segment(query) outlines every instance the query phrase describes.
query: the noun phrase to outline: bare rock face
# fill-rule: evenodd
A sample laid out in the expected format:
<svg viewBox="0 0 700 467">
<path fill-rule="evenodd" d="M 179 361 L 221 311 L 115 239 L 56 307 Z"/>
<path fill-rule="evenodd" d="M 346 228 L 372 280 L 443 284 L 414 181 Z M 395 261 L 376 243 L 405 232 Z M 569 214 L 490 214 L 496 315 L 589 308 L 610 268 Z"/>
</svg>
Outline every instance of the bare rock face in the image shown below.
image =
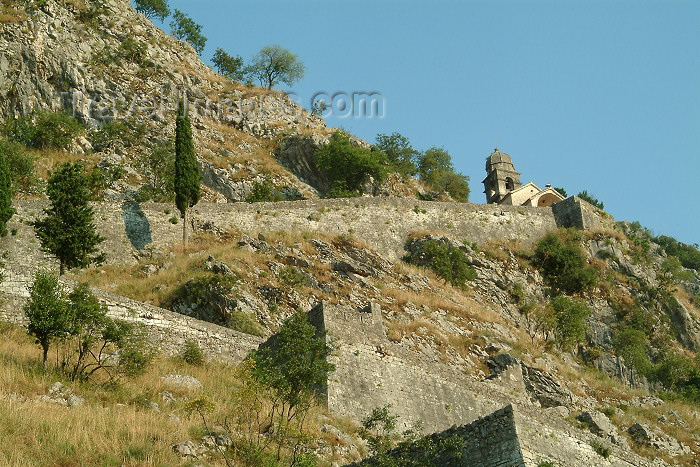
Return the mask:
<svg viewBox="0 0 700 467">
<path fill-rule="evenodd" d="M 491 378 L 496 377 L 508 369 L 514 367 L 520 367 L 526 391 L 531 398 L 537 401 L 544 408 L 560 406 L 566 406 L 571 404 L 573 397 L 569 391 L 558 383 L 553 376 L 544 371 L 533 368 L 526 365 L 519 359 L 508 354 L 500 354 L 493 357 L 486 362 L 491 372 Z"/>
<path fill-rule="evenodd" d="M 679 442 L 674 438 L 658 430 L 653 430 L 649 425 L 636 423 L 629 428 L 628 431 L 634 441 L 640 444 L 652 447 L 666 452 L 672 455 L 679 455 L 690 453 L 690 448 Z"/>
<path fill-rule="evenodd" d="M 577 419 L 585 424 L 593 434 L 594 434 L 624 448 L 629 449 L 629 446 L 626 439 L 619 435 L 617 428 L 608 418 L 605 414 L 597 411 L 587 411 L 580 414 Z"/>
</svg>

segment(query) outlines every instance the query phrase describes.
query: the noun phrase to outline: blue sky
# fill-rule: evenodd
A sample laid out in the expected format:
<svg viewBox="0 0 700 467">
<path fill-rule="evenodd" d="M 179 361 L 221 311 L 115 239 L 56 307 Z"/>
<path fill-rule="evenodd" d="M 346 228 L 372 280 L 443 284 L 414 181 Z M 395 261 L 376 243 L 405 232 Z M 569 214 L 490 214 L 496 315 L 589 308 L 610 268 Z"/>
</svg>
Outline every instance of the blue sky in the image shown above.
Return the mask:
<svg viewBox="0 0 700 467">
<path fill-rule="evenodd" d="M 511 155 L 523 181 L 564 187 L 570 195 L 586 189 L 605 203 L 606 210 L 618 220 L 638 221 L 655 232 L 671 235 L 686 243 L 700 243 L 700 215 L 696 189 L 700 181 L 700 1 L 593 1 L 337 0 L 244 0 L 170 0 L 171 7 L 181 9 L 201 25 L 208 42 L 203 57 L 208 64 L 217 47 L 248 60 L 264 45 L 279 44 L 297 54 L 307 66 L 306 77 L 291 88 L 306 106 L 316 92 L 380 92 L 385 101 L 383 118 L 326 118 L 328 126 L 339 126 L 372 143 L 377 133 L 400 132 L 418 149 L 443 146 L 452 156 L 456 169 L 471 178 L 471 202 L 483 203 L 484 160 L 496 146 Z"/>
</svg>

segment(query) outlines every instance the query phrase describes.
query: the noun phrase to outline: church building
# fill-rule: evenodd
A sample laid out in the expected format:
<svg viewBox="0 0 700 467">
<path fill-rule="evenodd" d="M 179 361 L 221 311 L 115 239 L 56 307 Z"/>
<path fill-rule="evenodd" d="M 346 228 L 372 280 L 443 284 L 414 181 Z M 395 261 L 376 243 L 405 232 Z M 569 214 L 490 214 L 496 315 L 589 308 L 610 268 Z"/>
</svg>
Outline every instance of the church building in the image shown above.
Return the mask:
<svg viewBox="0 0 700 467">
<path fill-rule="evenodd" d="M 492 204 L 548 207 L 561 201 L 565 198 L 548 184 L 543 191 L 532 182 L 522 185 L 520 179 L 520 173 L 516 172 L 511 158 L 508 154 L 501 152 L 497 147 L 487 159 L 486 166 L 487 177 L 483 181 L 487 203 Z"/>
</svg>

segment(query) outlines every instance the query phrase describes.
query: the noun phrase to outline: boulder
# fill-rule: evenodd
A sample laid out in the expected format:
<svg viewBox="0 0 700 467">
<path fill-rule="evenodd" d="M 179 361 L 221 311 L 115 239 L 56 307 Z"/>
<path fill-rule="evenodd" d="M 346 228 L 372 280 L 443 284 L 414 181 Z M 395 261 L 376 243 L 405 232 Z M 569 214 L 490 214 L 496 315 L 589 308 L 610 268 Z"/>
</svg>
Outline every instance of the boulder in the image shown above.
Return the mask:
<svg viewBox="0 0 700 467">
<path fill-rule="evenodd" d="M 628 429 L 628 432 L 636 443 L 648 446 L 664 451 L 673 456 L 690 453 L 690 448 L 679 442 L 674 438 L 658 430 L 653 430 L 649 425 L 645 424 L 636 423 Z"/>
<path fill-rule="evenodd" d="M 160 378 L 163 383 L 171 387 L 188 389 L 191 390 L 197 390 L 203 387 L 200 381 L 195 378 L 191 376 L 185 375 L 168 374 Z"/>
<path fill-rule="evenodd" d="M 79 406 L 84 403 L 84 399 L 76 395 L 73 390 L 59 382 L 55 382 L 49 389 L 48 395 L 42 395 L 37 399 L 47 402 L 55 403 L 69 407 Z"/>
<path fill-rule="evenodd" d="M 578 415 L 577 419 L 585 424 L 592 433 L 600 437 L 608 440 L 614 444 L 627 448 L 629 447 L 626 438 L 619 435 L 617 427 L 612 423 L 606 415 L 598 411 L 587 411 Z"/>
</svg>

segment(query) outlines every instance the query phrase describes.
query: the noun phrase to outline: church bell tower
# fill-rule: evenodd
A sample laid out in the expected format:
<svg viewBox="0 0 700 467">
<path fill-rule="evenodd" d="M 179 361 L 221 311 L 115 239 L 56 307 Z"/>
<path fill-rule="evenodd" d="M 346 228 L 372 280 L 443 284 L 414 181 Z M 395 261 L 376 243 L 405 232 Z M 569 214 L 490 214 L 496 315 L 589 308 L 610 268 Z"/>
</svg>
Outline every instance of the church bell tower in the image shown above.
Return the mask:
<svg viewBox="0 0 700 467">
<path fill-rule="evenodd" d="M 496 147 L 494 151 L 487 159 L 486 166 L 487 177 L 481 182 L 484 184 L 487 203 L 492 204 L 498 204 L 505 196 L 509 192 L 521 186 L 520 177 L 521 174 L 515 171 L 511 157 L 507 154 L 501 152 Z"/>
</svg>

